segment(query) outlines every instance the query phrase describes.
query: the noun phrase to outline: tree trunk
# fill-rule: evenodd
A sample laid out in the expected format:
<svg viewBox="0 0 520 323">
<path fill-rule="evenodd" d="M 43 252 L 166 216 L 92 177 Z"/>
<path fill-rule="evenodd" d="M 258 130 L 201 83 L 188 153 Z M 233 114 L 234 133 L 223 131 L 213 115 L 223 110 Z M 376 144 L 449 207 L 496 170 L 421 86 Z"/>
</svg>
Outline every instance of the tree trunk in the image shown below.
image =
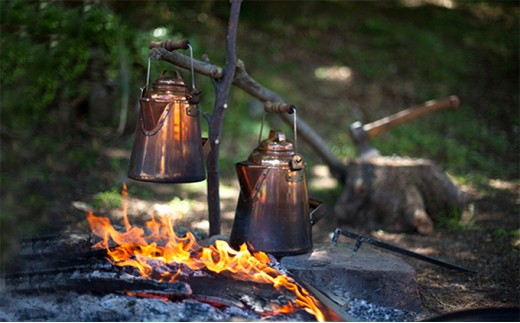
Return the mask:
<svg viewBox="0 0 520 323">
<path fill-rule="evenodd" d="M 233 0 L 231 3 L 230 15 L 228 23 L 228 29 L 226 45 L 226 61 L 222 79 L 213 79 L 213 83 L 215 90 L 215 103 L 212 115 L 206 114 L 204 115 L 209 125 L 209 140 L 211 148 L 207 158 L 207 171 L 208 175 L 207 184 L 208 197 L 207 195 L 210 228 L 209 232 L 211 236 L 221 234 L 220 188 L 219 165 L 219 155 L 224 114 L 228 106 L 228 98 L 232 82 L 234 78 L 237 61 L 236 52 L 236 39 L 240 9 L 242 0 Z"/>
<path fill-rule="evenodd" d="M 433 220 L 446 216 L 453 216 L 461 213 L 466 201 L 465 193 L 459 190 L 444 173 L 437 168 L 431 161 L 420 159 L 392 158 L 388 157 L 376 157 L 368 160 L 354 160 L 348 163 L 344 190 L 335 206 L 335 216 L 339 221 L 362 227 L 367 230 L 408 231 L 416 230 L 423 234 L 431 233 L 433 229 Z"/>
</svg>

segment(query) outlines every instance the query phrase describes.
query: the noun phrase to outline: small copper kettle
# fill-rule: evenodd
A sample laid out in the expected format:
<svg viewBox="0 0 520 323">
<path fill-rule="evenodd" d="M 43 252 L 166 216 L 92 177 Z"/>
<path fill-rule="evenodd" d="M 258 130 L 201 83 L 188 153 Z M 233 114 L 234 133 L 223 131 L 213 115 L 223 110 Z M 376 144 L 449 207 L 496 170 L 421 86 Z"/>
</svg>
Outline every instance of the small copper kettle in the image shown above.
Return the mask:
<svg viewBox="0 0 520 323">
<path fill-rule="evenodd" d="M 179 72 L 175 70 L 175 76 L 168 77 L 164 71 L 151 87 L 145 86 L 140 101 L 140 116 L 137 124 L 135 140 L 130 161 L 129 177 L 136 180 L 155 182 L 181 183 L 202 181 L 206 177 L 205 172 L 199 118 L 199 110 L 195 100 L 193 91 L 188 90 Z"/>
<path fill-rule="evenodd" d="M 241 189 L 230 239 L 231 245 L 235 248 L 246 242 L 251 249 L 267 252 L 277 257 L 308 252 L 312 250 L 312 225 L 324 215 L 323 208 L 320 202 L 308 198 L 308 193 L 305 166 L 302 156 L 296 153 L 292 142 L 288 140 L 283 132 L 278 130 L 271 130 L 268 138 L 259 143 L 247 160 L 236 164 L 236 168 Z"/>
</svg>

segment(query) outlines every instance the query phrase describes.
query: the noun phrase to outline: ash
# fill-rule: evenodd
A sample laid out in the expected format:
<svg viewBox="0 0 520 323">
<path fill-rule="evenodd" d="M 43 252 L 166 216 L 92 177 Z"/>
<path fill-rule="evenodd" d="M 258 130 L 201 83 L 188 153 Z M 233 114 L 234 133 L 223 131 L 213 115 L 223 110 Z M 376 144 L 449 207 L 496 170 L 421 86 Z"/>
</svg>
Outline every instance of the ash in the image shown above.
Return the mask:
<svg viewBox="0 0 520 323">
<path fill-rule="evenodd" d="M 19 321 L 74 321 L 78 322 L 115 321 L 141 322 L 148 321 L 195 321 L 199 322 L 210 321 L 301 321 L 313 321 L 309 316 L 301 313 L 264 317 L 259 316 L 252 311 L 245 310 L 232 306 L 222 309 L 194 300 L 189 299 L 175 302 L 149 298 L 139 298 L 132 296 L 109 294 L 101 296 L 71 292 L 63 292 L 59 293 L 30 295 L 14 293 L 2 293 L 0 297 L 0 321 L 14 322 Z M 417 313 L 404 310 L 378 306 L 359 299 L 353 299 L 348 302 L 345 312 L 359 321 L 374 322 L 401 322 L 416 321 Z"/>
<path fill-rule="evenodd" d="M 139 298 L 132 296 L 109 294 L 102 296 L 91 294 L 82 294 L 74 292 L 63 292 L 48 294 L 39 294 L 31 295 L 5 292 L 0 294 L 0 321 L 14 322 L 19 321 L 73 321 L 77 322 L 122 321 L 131 322 L 160 321 L 164 322 L 171 321 L 193 321 L 197 322 L 210 321 L 223 321 L 227 322 L 234 321 L 308 321 L 310 318 L 301 313 L 296 313 L 289 315 L 282 315 L 267 317 L 262 317 L 251 311 L 231 306 L 223 308 L 218 308 L 205 303 L 189 299 L 181 301 L 165 301 L 160 299 L 146 298 Z"/>
<path fill-rule="evenodd" d="M 346 310 L 347 314 L 348 314 L 360 321 L 373 322 L 400 322 L 417 321 L 418 313 L 413 312 L 401 309 L 391 308 L 378 306 L 361 299 L 353 299 L 348 302 Z"/>
</svg>

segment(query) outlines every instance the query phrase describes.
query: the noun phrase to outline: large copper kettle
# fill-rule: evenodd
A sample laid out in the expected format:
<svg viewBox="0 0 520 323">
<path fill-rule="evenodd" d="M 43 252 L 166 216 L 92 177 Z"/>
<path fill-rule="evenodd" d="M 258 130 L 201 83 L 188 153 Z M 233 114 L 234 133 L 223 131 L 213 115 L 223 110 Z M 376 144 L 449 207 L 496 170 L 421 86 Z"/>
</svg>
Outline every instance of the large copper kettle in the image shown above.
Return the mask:
<svg viewBox="0 0 520 323">
<path fill-rule="evenodd" d="M 136 180 L 158 182 L 180 183 L 201 181 L 205 179 L 205 174 L 198 106 L 195 101 L 193 91 L 188 90 L 179 72 L 175 70 L 175 75 L 169 78 L 164 71 L 160 78 L 155 81 L 150 89 L 147 85 L 140 100 L 140 115 L 137 125 L 135 139 L 130 161 L 129 177 Z"/>
<path fill-rule="evenodd" d="M 301 155 L 296 153 L 292 142 L 288 140 L 283 132 L 278 130 L 271 130 L 268 138 L 260 142 L 258 146 L 252 153 L 247 160 L 236 164 L 236 169 L 241 189 L 230 239 L 231 245 L 236 248 L 246 242 L 251 249 L 267 252 L 277 257 L 308 252 L 312 250 L 312 224 L 324 215 L 323 208 L 320 202 L 308 198 L 307 182 L 305 168 L 305 163 Z"/>
</svg>

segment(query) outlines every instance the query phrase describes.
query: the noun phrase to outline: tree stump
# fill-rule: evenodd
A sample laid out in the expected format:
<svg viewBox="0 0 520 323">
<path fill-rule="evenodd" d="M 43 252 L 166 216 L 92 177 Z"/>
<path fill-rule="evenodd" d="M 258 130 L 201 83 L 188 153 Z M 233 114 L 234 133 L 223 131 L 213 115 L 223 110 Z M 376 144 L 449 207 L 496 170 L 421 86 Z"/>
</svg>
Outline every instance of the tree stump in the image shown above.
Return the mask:
<svg viewBox="0 0 520 323">
<path fill-rule="evenodd" d="M 466 203 L 466 195 L 455 186 L 448 176 L 429 160 L 388 157 L 377 156 L 366 160 L 355 160 L 348 163 L 344 190 L 337 202 L 334 211 L 336 218 L 341 222 L 362 227 L 368 230 L 383 230 L 395 232 L 406 232 L 417 231 L 422 234 L 432 233 L 434 226 L 434 220 L 446 216 L 454 216 L 461 213 Z"/>
</svg>

